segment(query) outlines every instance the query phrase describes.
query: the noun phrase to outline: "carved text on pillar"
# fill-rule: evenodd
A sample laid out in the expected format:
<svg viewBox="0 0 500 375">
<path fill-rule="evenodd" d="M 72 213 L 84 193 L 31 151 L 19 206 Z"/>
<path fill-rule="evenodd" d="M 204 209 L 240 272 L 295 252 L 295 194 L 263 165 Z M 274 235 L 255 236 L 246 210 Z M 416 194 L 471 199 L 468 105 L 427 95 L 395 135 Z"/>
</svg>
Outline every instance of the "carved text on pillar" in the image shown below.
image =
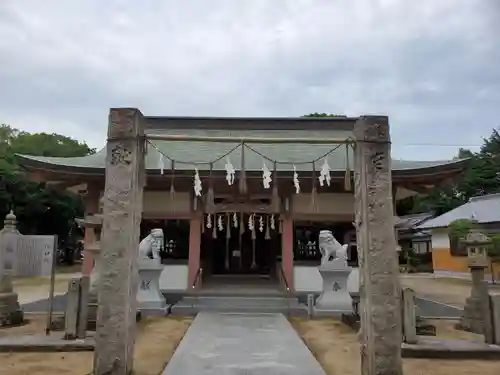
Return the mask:
<svg viewBox="0 0 500 375">
<path fill-rule="evenodd" d="M 126 148 L 123 144 L 117 144 L 112 148 L 111 153 L 111 161 L 110 161 L 112 165 L 116 165 L 121 164 L 130 165 L 132 161 L 132 156 L 131 151 Z"/>
</svg>

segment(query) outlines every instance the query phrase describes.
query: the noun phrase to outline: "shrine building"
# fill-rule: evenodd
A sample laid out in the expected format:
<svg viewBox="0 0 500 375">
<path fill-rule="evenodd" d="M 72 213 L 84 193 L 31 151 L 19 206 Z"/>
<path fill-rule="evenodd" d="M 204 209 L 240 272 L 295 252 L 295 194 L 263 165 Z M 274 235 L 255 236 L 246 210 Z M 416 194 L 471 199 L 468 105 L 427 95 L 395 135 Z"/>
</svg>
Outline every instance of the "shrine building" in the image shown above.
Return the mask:
<svg viewBox="0 0 500 375">
<path fill-rule="evenodd" d="M 349 259 L 352 265 L 357 263 L 356 236 L 354 226 L 354 197 L 353 190 L 354 160 L 353 143 L 335 144 L 312 144 L 308 139 L 353 139 L 353 127 L 358 118 L 345 116 L 318 118 L 310 117 L 288 118 L 161 117 L 145 116 L 146 135 L 177 134 L 181 140 L 147 140 L 146 185 L 144 189 L 141 239 L 153 228 L 162 228 L 165 236 L 161 254 L 165 269 L 160 281 L 162 291 L 184 291 L 196 286 L 202 272 L 203 285 L 210 285 L 210 281 L 221 280 L 228 285 L 244 280 L 260 280 L 264 283 L 280 282 L 296 292 L 321 291 L 321 278 L 316 268 L 321 256 L 318 246 L 318 230 L 331 229 L 339 242 L 349 244 Z M 105 182 L 106 148 L 93 155 L 67 158 L 18 155 L 20 164 L 32 178 L 62 188 L 69 188 L 84 195 L 86 215 L 98 213 Z M 392 190 L 394 202 L 430 188 L 456 176 L 464 167 L 464 160 L 442 161 L 416 161 L 392 160 Z M 264 141 L 278 138 L 303 139 L 303 143 L 295 142 L 288 144 Z M 217 137 L 242 138 L 240 143 L 216 142 Z M 87 261 L 83 272 L 89 272 L 92 264 Z M 251 137 L 252 143 L 244 142 Z M 211 137 L 210 142 L 202 137 Z"/>
</svg>

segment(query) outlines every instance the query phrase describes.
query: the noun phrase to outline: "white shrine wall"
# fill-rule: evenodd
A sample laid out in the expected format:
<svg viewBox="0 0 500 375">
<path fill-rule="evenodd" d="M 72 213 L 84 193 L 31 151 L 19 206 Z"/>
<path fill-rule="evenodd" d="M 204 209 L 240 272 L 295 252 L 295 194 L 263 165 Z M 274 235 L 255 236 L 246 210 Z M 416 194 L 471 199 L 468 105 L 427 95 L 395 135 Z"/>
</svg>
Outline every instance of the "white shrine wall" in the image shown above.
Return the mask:
<svg viewBox="0 0 500 375">
<path fill-rule="evenodd" d="M 178 291 L 184 291 L 188 289 L 188 264 L 180 264 L 178 265 L 163 265 L 164 268 L 160 276 L 159 284 L 161 292 Z"/>
<path fill-rule="evenodd" d="M 293 266 L 293 272 L 294 288 L 296 292 L 320 292 L 322 289 L 322 279 L 317 267 L 320 264 L 313 266 Z"/>
</svg>

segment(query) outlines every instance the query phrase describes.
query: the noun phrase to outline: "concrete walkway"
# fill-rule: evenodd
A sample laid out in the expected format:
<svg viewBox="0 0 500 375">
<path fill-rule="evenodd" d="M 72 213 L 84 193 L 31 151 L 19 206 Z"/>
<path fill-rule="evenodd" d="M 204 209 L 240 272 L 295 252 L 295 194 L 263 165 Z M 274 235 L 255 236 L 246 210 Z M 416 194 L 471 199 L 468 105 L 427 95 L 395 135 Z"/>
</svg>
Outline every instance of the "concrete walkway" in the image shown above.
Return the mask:
<svg viewBox="0 0 500 375">
<path fill-rule="evenodd" d="M 187 374 L 206 375 L 305 375 L 326 375 L 321 367 L 287 320 L 282 314 L 229 314 L 199 313 L 195 319 L 164 371 L 161 375 L 183 375 Z"/>
</svg>

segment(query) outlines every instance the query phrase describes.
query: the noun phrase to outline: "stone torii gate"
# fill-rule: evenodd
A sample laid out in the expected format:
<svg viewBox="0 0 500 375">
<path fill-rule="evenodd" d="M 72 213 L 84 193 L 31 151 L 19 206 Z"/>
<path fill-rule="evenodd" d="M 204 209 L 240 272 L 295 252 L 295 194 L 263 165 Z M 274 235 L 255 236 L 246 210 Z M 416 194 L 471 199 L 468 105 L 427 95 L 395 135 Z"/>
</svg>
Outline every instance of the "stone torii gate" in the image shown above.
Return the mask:
<svg viewBox="0 0 500 375">
<path fill-rule="evenodd" d="M 103 214 L 103 226 L 101 240 L 101 252 L 102 272 L 98 293 L 97 325 L 94 375 L 131 375 L 133 368 L 133 352 L 135 340 L 136 308 L 136 293 L 138 278 L 136 261 L 145 181 L 145 158 L 146 150 L 145 121 L 141 112 L 133 108 L 112 108 L 109 117 Z M 400 293 L 393 213 L 389 125 L 387 116 L 361 116 L 354 125 L 355 147 L 355 219 L 360 258 L 361 334 L 361 366 L 363 375 L 402 375 Z M 156 136 L 148 138 L 159 140 L 278 143 L 346 143 L 353 142 L 343 139 L 318 140 L 288 139 L 245 139 L 226 137 Z"/>
</svg>

